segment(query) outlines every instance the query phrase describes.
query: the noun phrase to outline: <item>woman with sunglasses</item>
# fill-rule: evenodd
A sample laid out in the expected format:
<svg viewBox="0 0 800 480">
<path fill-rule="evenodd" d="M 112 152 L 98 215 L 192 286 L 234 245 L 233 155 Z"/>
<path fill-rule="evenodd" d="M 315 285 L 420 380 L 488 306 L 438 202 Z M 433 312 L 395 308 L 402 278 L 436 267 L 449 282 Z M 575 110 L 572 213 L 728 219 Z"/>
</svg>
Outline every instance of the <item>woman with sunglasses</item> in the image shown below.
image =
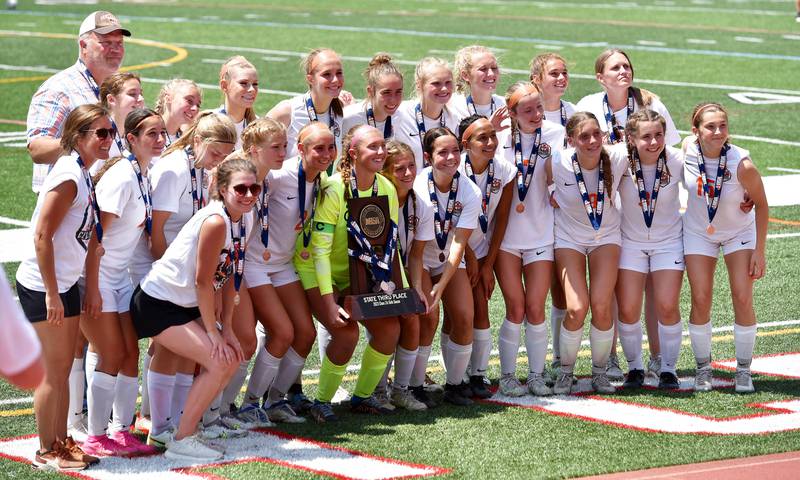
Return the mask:
<svg viewBox="0 0 800 480">
<path fill-rule="evenodd" d="M 16 272 L 16 289 L 24 314 L 32 324 L 42 345 L 42 354 L 47 374 L 34 393 L 34 408 L 40 447 L 33 458 L 33 465 L 41 469 L 68 472 L 79 471 L 96 462 L 97 458 L 84 453 L 66 432 L 68 407 L 68 378 L 73 360 L 73 351 L 78 335 L 81 306 L 77 283 L 83 269 L 89 243 L 95 232 L 101 233 L 92 180 L 88 171 L 98 159 L 106 159 L 113 140 L 113 129 L 106 109 L 98 105 L 87 104 L 74 109 L 66 119 L 60 143 L 67 154 L 57 161 L 40 191 L 32 218 L 33 242 Z M 95 256 L 101 253 L 95 250 L 88 253 Z"/>
<path fill-rule="evenodd" d="M 139 338 L 152 338 L 156 344 L 179 356 L 191 359 L 201 367 L 192 387 L 177 430 L 167 444 L 166 456 L 173 459 L 208 462 L 221 459 L 225 453 L 222 446 L 205 442 L 196 432 L 203 414 L 228 382 L 244 356 L 233 331 L 232 316 L 234 305 L 238 303 L 248 240 L 247 235 L 252 229 L 254 218 L 252 210 L 262 185 L 256 181 L 256 168 L 248 160 L 230 160 L 221 164 L 216 170 L 216 181 L 211 191 L 212 201 L 189 220 L 137 288 L 131 303 L 131 314 Z"/>
<path fill-rule="evenodd" d="M 104 255 L 100 258 L 90 257 L 87 262 L 86 277 L 85 315 L 80 326 L 98 358 L 91 376 L 88 393 L 88 438 L 82 445 L 86 452 L 96 456 L 143 454 L 155 453 L 155 449 L 142 443 L 128 431 L 135 412 L 139 386 L 138 381 L 139 352 L 138 341 L 130 318 L 129 309 L 133 288 L 128 270 L 132 252 L 143 234 L 149 236 L 152 224 L 151 191 L 148 170 L 151 159 L 161 154 L 166 136 L 163 121 L 157 113 L 148 109 L 135 109 L 126 117 L 125 124 L 127 149 L 132 152 L 125 157 L 116 157 L 106 162 L 95 177 L 97 183 L 96 196 L 104 232 Z M 89 249 L 97 248 L 97 238 L 92 238 Z M 108 418 L 114 410 L 110 433 Z"/>
</svg>

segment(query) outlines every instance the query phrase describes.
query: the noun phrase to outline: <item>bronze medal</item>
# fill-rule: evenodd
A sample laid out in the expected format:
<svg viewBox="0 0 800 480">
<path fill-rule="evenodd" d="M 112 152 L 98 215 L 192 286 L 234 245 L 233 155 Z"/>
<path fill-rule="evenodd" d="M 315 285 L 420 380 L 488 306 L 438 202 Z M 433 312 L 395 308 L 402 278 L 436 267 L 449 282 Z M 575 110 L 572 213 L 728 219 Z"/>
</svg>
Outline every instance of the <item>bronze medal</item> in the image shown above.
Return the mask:
<svg viewBox="0 0 800 480">
<path fill-rule="evenodd" d="M 265 262 L 269 260 L 270 256 L 270 252 L 267 250 L 265 250 L 262 255 L 262 257 Z"/>
<path fill-rule="evenodd" d="M 439 257 L 439 261 L 441 262 L 445 262 L 446 258 L 444 252 L 440 252 Z"/>
<path fill-rule="evenodd" d="M 238 292 L 237 292 L 234 297 L 234 305 L 237 306 L 240 304 L 240 296 Z"/>
<path fill-rule="evenodd" d="M 715 227 L 712 225 L 710 223 L 706 229 L 706 230 L 709 235 L 713 235 L 715 232 Z"/>
<path fill-rule="evenodd" d="M 105 252 L 105 250 L 103 246 L 101 245 L 99 245 L 96 250 L 96 253 L 98 257 L 100 257 L 104 256 Z"/>
<path fill-rule="evenodd" d="M 516 212 L 519 213 L 523 213 L 525 210 L 525 206 L 523 203 L 519 203 L 516 207 Z"/>
<path fill-rule="evenodd" d="M 310 256 L 309 252 L 307 250 L 303 250 L 300 255 L 303 260 L 308 260 Z"/>
</svg>

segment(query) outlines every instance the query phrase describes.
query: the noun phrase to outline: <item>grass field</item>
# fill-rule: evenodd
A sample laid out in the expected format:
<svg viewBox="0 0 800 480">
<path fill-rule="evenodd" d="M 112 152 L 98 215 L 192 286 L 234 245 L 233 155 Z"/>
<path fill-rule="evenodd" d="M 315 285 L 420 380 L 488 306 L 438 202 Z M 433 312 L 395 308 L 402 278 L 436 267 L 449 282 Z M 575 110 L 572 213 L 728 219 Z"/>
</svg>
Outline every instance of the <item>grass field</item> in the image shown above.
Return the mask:
<svg viewBox="0 0 800 480">
<path fill-rule="evenodd" d="M 126 45 L 125 65 L 136 69 L 144 79 L 145 99 L 151 105 L 163 81 L 184 76 L 205 85 L 203 106 L 216 108 L 221 98 L 215 85 L 221 60 L 242 53 L 259 68 L 261 89 L 255 110 L 261 114 L 292 93 L 306 90 L 297 64 L 303 52 L 318 46 L 332 46 L 343 56 L 347 89 L 362 98 L 365 84 L 360 74 L 374 52 L 389 51 L 404 70 L 407 93 L 413 88 L 413 65 L 427 54 L 451 59 L 459 47 L 476 43 L 495 48 L 504 73 L 499 92 L 514 81 L 527 78 L 528 62 L 538 53 L 555 50 L 569 60 L 571 80 L 566 99 L 577 102 L 582 96 L 600 90 L 593 73 L 594 58 L 606 45 L 620 46 L 631 55 L 638 85 L 656 92 L 668 107 L 679 130 L 687 132 L 691 107 L 703 100 L 721 101 L 729 108 L 734 143 L 747 148 L 764 176 L 800 173 L 800 83 L 800 25 L 794 22 L 793 1 L 690 0 L 621 2 L 493 1 L 448 0 L 389 2 L 299 0 L 272 3 L 243 0 L 221 3 L 179 0 L 159 2 L 100 2 L 102 7 L 81 5 L 37 6 L 23 0 L 16 11 L 0 12 L 0 217 L 28 221 L 36 199 L 30 191 L 30 158 L 12 133 L 23 131 L 30 96 L 47 76 L 74 63 L 77 54 L 74 36 L 85 14 L 100 7 L 116 13 L 135 36 Z M 633 429 L 531 409 L 488 403 L 461 410 L 444 406 L 427 413 L 399 414 L 379 419 L 352 416 L 343 410 L 341 423 L 320 426 L 313 424 L 277 427 L 286 433 L 379 457 L 445 469 L 444 478 L 539 478 L 570 477 L 795 450 L 800 450 L 800 431 L 750 435 L 676 434 Z M 755 355 L 800 351 L 800 306 L 797 296 L 800 284 L 800 205 L 772 208 L 768 246 L 768 275 L 755 285 L 755 308 L 760 322 L 778 322 L 760 329 Z M 774 413 L 752 405 L 800 398 L 799 380 L 759 374 L 754 395 L 740 396 L 722 388 L 708 394 L 621 391 L 610 399 L 717 419 Z M 10 403 L 28 395 L 0 382 L 0 439 L 36 433 L 29 402 Z M 228 479 L 264 478 L 313 478 L 318 474 L 277 463 L 248 462 L 205 468 L 202 473 Z M 718 266 L 713 315 L 714 327 L 731 327 L 734 318 L 724 269 Z M 0 458 L 0 478 L 53 478 L 18 462 Z M 713 358 L 726 359 L 735 356 L 731 331 L 715 332 Z M 679 365 L 681 375 L 693 375 L 693 359 L 687 336 Z M 744 104 L 729 97 L 737 93 L 767 96 L 780 103 Z M 502 300 L 497 293 L 490 304 L 495 330 L 503 316 Z M 588 347 L 582 352 L 577 374 L 589 374 Z M 689 317 L 688 283 L 681 294 L 682 318 Z M 315 375 L 306 376 L 308 394 L 315 392 Z M 434 378 L 444 381 L 439 364 L 430 365 Z M 497 358 L 493 357 L 489 377 L 499 376 Z M 306 368 L 316 369 L 319 362 L 314 353 Z M 0 220 L 0 231 L 18 227 Z M 12 276 L 17 264 L 5 264 L 6 273 Z M 717 377 L 732 378 L 728 371 L 716 370 Z"/>
</svg>

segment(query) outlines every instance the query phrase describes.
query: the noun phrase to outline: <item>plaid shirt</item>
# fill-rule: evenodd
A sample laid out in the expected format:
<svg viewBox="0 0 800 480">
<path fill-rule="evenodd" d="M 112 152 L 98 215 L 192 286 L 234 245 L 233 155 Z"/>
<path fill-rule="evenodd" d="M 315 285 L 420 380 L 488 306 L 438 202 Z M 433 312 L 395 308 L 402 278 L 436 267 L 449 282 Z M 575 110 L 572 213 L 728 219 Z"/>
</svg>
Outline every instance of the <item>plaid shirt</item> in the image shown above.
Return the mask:
<svg viewBox="0 0 800 480">
<path fill-rule="evenodd" d="M 97 103 L 99 98 L 99 88 L 82 61 L 78 60 L 74 65 L 52 76 L 42 84 L 34 95 L 30 104 L 27 119 L 27 132 L 28 142 L 37 137 L 44 137 L 60 138 L 66 118 L 73 109 L 84 104 Z M 33 164 L 32 190 L 38 192 L 52 166 L 47 164 Z"/>
</svg>

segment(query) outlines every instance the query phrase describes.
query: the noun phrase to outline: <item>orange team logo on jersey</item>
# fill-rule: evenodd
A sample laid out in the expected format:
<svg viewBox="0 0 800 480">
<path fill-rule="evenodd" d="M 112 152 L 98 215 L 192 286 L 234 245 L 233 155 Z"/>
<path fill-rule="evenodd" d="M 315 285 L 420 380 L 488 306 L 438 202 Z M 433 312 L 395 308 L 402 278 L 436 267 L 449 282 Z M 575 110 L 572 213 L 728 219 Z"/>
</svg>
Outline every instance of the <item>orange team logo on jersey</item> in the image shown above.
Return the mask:
<svg viewBox="0 0 800 480">
<path fill-rule="evenodd" d="M 597 193 L 590 193 L 589 196 L 589 200 L 591 204 L 593 209 L 597 209 Z"/>
<path fill-rule="evenodd" d="M 709 198 L 714 198 L 715 195 L 714 180 L 709 178 L 708 181 Z M 702 198 L 703 195 L 703 184 L 702 177 L 697 177 L 697 195 Z"/>
</svg>

